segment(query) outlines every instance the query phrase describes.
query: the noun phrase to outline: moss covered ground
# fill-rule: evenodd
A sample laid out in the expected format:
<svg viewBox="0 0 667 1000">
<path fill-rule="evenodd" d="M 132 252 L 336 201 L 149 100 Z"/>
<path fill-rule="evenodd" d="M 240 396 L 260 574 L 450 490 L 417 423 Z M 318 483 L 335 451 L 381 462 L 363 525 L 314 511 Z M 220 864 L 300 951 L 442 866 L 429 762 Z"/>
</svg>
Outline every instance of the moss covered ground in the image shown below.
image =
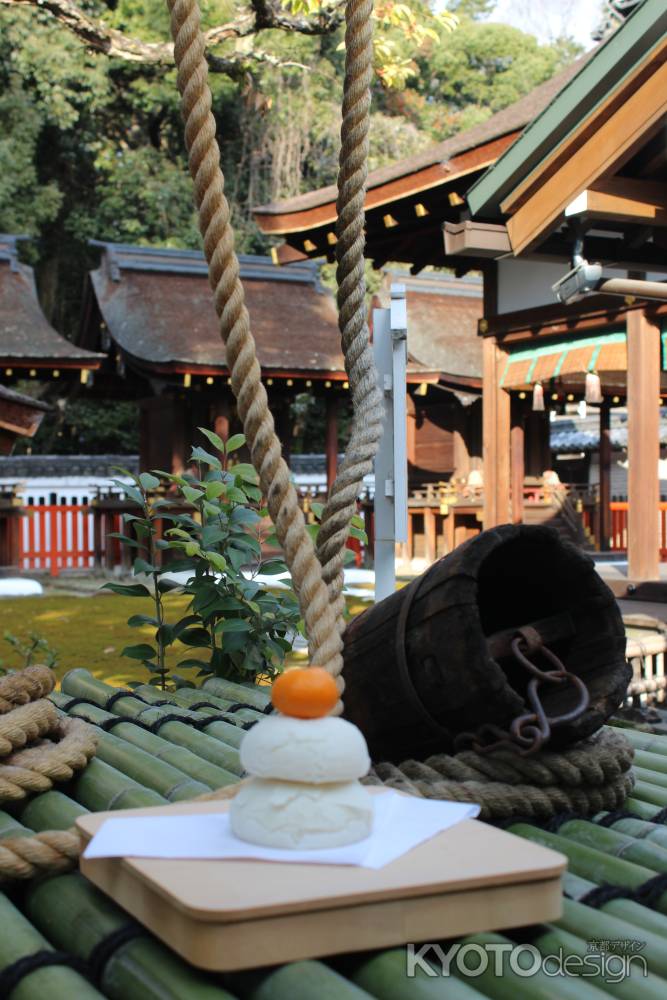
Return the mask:
<svg viewBox="0 0 667 1000">
<path fill-rule="evenodd" d="M 122 685 L 132 680 L 146 682 L 150 675 L 140 663 L 120 656 L 124 646 L 151 640 L 154 631 L 151 627 L 131 628 L 125 623 L 131 615 L 152 613 L 152 603 L 146 600 L 105 593 L 92 596 L 77 596 L 50 594 L 39 597 L 7 598 L 0 599 L 0 660 L 5 667 L 18 667 L 24 664 L 22 659 L 3 638 L 7 631 L 25 641 L 31 631 L 43 636 L 58 653 L 58 662 L 55 671 L 59 680 L 67 671 L 76 667 L 85 667 L 97 678 L 114 685 Z M 176 620 L 184 614 L 189 599 L 181 595 L 166 595 L 168 620 Z M 168 665 L 172 670 L 180 660 L 192 655 L 192 650 L 176 642 L 168 653 Z M 351 614 L 357 614 L 367 605 L 358 599 L 347 603 Z M 298 663 L 299 654 L 295 654 L 292 659 Z"/>
</svg>

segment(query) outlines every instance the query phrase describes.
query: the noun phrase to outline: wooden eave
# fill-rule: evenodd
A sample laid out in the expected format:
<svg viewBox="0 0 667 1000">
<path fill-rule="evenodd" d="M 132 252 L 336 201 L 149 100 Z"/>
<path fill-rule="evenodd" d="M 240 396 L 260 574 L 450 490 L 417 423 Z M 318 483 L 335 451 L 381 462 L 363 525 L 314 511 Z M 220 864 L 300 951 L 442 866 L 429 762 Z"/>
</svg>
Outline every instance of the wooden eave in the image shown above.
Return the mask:
<svg viewBox="0 0 667 1000">
<path fill-rule="evenodd" d="M 100 369 L 105 357 L 98 355 L 87 359 L 64 359 L 59 357 L 47 358 L 41 357 L 32 359 L 24 357 L 18 358 L 12 355 L 4 356 L 0 355 L 0 367 L 16 369 L 35 369 L 67 371 L 78 371 L 85 370 L 96 371 Z"/>
<path fill-rule="evenodd" d="M 501 209 L 508 217 L 507 226 L 513 253 L 517 256 L 534 250 L 559 226 L 579 202 L 583 218 L 609 224 L 618 223 L 657 226 L 667 225 L 667 208 L 663 191 L 652 178 L 614 177 L 660 131 L 667 119 L 667 37 L 664 37 L 623 80 L 502 202 Z"/>
<path fill-rule="evenodd" d="M 528 343 L 540 339 L 571 334 L 573 338 L 583 333 L 598 330 L 625 323 L 627 314 L 635 310 L 647 309 L 647 304 L 643 299 L 629 303 L 624 300 L 598 295 L 568 306 L 559 303 L 486 317 L 480 320 L 478 326 L 479 336 L 495 338 L 501 344 L 524 342 Z M 648 304 L 651 314 L 657 316 L 667 316 L 667 303 L 660 305 Z"/>
</svg>

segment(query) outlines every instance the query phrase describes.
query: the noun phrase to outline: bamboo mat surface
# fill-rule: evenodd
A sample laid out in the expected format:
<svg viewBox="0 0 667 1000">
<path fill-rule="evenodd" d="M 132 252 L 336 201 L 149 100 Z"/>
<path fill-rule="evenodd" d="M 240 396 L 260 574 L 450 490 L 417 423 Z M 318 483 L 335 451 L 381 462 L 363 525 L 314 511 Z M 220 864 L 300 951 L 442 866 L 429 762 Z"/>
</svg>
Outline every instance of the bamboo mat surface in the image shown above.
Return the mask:
<svg viewBox="0 0 667 1000">
<path fill-rule="evenodd" d="M 641 1000 L 665 1000 L 667 990 L 667 738 L 647 731 L 624 729 L 636 750 L 636 786 L 622 813 L 592 817 L 560 816 L 546 828 L 518 818 L 509 828 L 518 835 L 560 850 L 568 857 L 563 918 L 554 923 L 497 934 L 478 934 L 425 951 L 411 970 L 406 948 L 306 962 L 224 976 L 204 974 L 194 969 L 140 927 L 77 872 L 7 888 L 0 898 L 0 995 L 3 1000 L 79 1000 L 103 997 L 122 1000 L 355 1000 L 371 997 L 385 1000 L 601 1000 L 606 996 Z M 266 692 L 213 679 L 197 690 L 165 693 L 147 685 L 121 692 L 80 669 L 68 673 L 52 699 L 61 710 L 99 726 L 100 743 L 97 757 L 71 783 L 0 812 L 0 838 L 68 826 L 83 812 L 140 807 L 182 801 L 237 781 L 241 774 L 238 749 L 244 730 L 262 715 L 267 703 Z M 557 960 L 571 975 L 555 975 Z M 449 975 L 443 975 L 442 960 L 449 961 Z M 477 974 L 465 976 L 464 965 Z"/>
</svg>

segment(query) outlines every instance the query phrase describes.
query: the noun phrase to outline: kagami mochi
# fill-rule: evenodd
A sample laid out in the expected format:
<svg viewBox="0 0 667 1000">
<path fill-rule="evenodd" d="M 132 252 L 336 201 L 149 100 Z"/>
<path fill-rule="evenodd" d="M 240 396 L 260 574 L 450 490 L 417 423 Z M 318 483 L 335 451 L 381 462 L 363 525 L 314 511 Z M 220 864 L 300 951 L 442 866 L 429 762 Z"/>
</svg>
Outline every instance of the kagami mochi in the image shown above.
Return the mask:
<svg viewBox="0 0 667 1000">
<path fill-rule="evenodd" d="M 372 807 L 370 797 L 358 780 L 368 772 L 370 761 L 364 738 L 356 726 L 344 720 L 326 715 L 338 701 L 335 681 L 321 668 L 312 667 L 305 669 L 292 668 L 281 675 L 274 684 L 271 698 L 278 712 L 257 723 L 245 736 L 240 751 L 242 766 L 251 777 L 245 781 L 232 801 L 230 815 L 232 831 L 241 839 L 266 846 L 282 848 L 330 848 L 356 842 L 370 835 L 372 824 Z"/>
</svg>

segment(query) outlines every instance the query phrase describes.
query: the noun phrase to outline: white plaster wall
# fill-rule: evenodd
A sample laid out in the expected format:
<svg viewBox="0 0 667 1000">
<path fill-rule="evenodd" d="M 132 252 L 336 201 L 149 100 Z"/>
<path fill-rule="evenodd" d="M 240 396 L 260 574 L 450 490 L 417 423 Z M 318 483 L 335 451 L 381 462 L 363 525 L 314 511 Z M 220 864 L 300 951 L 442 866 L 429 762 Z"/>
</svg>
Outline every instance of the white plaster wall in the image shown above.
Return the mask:
<svg viewBox="0 0 667 1000">
<path fill-rule="evenodd" d="M 557 303 L 552 287 L 569 269 L 565 262 L 558 263 L 508 258 L 498 261 L 498 313 L 504 313 Z M 605 268 L 604 275 L 610 277 L 627 277 L 627 271 Z"/>
</svg>

